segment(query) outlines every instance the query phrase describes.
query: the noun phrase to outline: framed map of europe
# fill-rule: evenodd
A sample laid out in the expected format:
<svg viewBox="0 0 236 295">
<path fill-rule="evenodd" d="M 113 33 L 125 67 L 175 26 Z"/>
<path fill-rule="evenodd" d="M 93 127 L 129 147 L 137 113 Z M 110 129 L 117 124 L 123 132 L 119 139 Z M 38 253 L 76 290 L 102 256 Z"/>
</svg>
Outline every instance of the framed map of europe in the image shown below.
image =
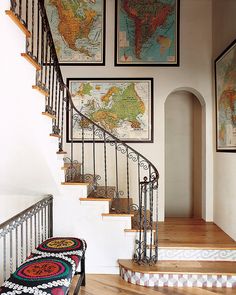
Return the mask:
<svg viewBox="0 0 236 295">
<path fill-rule="evenodd" d="M 60 65 L 105 65 L 105 0 L 91 0 L 87 1 L 83 0 L 78 0 L 74 1 L 68 0 L 45 0 L 45 4 L 51 30 Z"/>
<path fill-rule="evenodd" d="M 115 66 L 179 66 L 179 0 L 116 0 L 115 39 Z"/>
<path fill-rule="evenodd" d="M 152 126 L 153 116 L 153 78 L 103 78 L 95 79 L 67 78 L 67 85 L 71 93 L 73 102 L 78 111 L 97 124 L 105 129 L 113 135 L 126 142 L 153 142 L 153 130 Z M 73 110 L 73 123 L 72 122 L 69 109 L 67 112 L 67 142 L 71 142 L 71 133 L 73 133 L 73 141 L 81 141 L 83 131 L 83 140 L 88 141 L 93 140 L 93 133 L 90 124 L 85 121 L 81 122 L 81 117 L 77 115 Z M 101 141 L 97 136 L 96 141 Z M 73 124 L 73 132 L 71 126 Z"/>
</svg>

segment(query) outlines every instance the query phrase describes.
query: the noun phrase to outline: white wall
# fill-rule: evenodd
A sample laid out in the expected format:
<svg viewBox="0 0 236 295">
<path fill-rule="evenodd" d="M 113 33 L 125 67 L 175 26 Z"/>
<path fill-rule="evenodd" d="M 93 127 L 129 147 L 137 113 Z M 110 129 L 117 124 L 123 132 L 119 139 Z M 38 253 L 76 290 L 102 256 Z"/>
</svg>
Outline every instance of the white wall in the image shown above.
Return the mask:
<svg viewBox="0 0 236 295">
<path fill-rule="evenodd" d="M 108 0 L 107 5 L 106 67 L 62 67 L 64 77 L 88 77 L 93 78 L 108 77 L 154 77 L 154 144 L 132 144 L 132 146 L 149 158 L 156 166 L 160 173 L 159 203 L 160 209 L 160 219 L 164 220 L 165 172 L 165 141 L 164 106 L 165 100 L 170 93 L 177 89 L 186 89 L 192 92 L 201 99 L 205 109 L 205 118 L 203 118 L 206 130 L 203 135 L 203 142 L 205 142 L 205 149 L 204 151 L 206 160 L 204 165 L 205 181 L 203 185 L 204 195 L 206 199 L 204 206 L 204 218 L 207 220 L 213 220 L 213 138 L 208 135 L 213 133 L 212 124 L 212 89 L 211 85 L 212 77 L 211 67 L 212 69 L 211 58 L 212 51 L 211 44 L 212 39 L 211 22 L 212 4 L 211 0 L 181 0 L 181 5 L 180 13 L 181 17 L 180 26 L 180 67 L 175 68 L 155 67 L 114 67 L 114 22 L 115 0 Z"/>
<path fill-rule="evenodd" d="M 2 0 L 0 3 L 0 21 L 1 25 L 0 34 L 1 41 L 0 52 L 0 62 L 1 66 L 0 71 L 1 94 L 0 99 L 1 104 L 0 111 L 0 136 L 1 140 L 0 149 L 0 208 L 5 211 L 0 211 L 1 219 L 8 218 L 12 214 L 18 213 L 28 205 L 27 196 L 34 201 L 37 196 L 41 196 L 45 194 L 57 194 L 58 188 L 56 181 L 57 159 L 56 153 L 57 147 L 57 143 L 54 139 L 50 139 L 49 135 L 51 128 L 51 124 L 49 120 L 41 115 L 44 107 L 44 97 L 31 88 L 35 82 L 35 69 L 26 61 L 19 54 L 25 51 L 25 37 L 9 17 L 5 15 L 5 9 L 9 9 L 9 0 Z M 15 211 L 10 208 L 8 213 L 5 204 L 6 197 L 9 206 L 15 206 Z M 19 198 L 18 202 L 14 201 L 17 194 Z M 9 201 L 12 197 L 12 203 Z M 52 162 L 55 167 L 53 169 Z"/>
<path fill-rule="evenodd" d="M 219 152 L 214 154 L 214 222 L 218 225 L 227 233 L 236 240 L 236 216 L 235 212 L 236 204 L 236 184 L 235 180 L 236 172 L 236 153 L 225 153 Z M 215 60 L 221 53 L 236 37 L 236 19 L 235 15 L 236 9 L 236 0 L 213 0 L 213 59 Z M 215 120 L 215 112 L 214 116 L 213 120 Z"/>
</svg>

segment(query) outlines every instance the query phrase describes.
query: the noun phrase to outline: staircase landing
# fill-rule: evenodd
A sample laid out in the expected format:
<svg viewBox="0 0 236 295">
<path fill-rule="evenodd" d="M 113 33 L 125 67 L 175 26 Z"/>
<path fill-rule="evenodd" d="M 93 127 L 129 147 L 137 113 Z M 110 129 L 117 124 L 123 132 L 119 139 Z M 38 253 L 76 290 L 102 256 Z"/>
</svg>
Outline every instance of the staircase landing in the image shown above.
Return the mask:
<svg viewBox="0 0 236 295">
<path fill-rule="evenodd" d="M 166 221 L 159 224 L 159 262 L 153 266 L 145 266 L 134 263 L 130 260 L 119 260 L 120 272 L 122 278 L 126 281 L 137 285 L 163 287 L 161 286 L 190 287 L 221 287 L 236 288 L 236 242 L 232 239 L 213 223 L 209 223 L 199 219 L 175 218 L 167 218 Z"/>
</svg>

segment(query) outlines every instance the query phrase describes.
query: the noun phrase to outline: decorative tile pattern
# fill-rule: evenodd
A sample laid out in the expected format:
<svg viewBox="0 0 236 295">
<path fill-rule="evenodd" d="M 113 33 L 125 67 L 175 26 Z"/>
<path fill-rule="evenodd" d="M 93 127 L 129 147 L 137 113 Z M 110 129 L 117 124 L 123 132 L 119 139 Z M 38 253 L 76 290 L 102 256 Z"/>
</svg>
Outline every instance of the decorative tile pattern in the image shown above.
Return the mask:
<svg viewBox="0 0 236 295">
<path fill-rule="evenodd" d="M 161 287 L 165 286 L 172 287 L 217 287 L 221 288 L 225 287 L 230 288 L 236 288 L 236 275 L 220 275 L 198 274 L 149 274 L 145 273 L 133 272 L 122 267 L 120 267 L 120 274 L 123 279 L 128 282 L 133 284 L 150 287 Z"/>
<path fill-rule="evenodd" d="M 159 248 L 158 253 L 158 259 L 161 260 L 197 260 L 204 261 L 202 260 L 215 261 L 236 261 L 236 250 L 214 249 L 181 249 L 171 248 L 173 249 L 167 248 Z"/>
</svg>

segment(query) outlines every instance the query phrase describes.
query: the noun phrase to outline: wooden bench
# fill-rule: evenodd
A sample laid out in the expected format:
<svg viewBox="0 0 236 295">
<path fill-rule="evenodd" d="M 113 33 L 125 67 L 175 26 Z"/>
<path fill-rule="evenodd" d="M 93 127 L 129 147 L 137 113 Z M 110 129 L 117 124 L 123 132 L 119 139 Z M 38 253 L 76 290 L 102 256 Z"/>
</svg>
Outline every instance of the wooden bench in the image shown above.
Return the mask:
<svg viewBox="0 0 236 295">
<path fill-rule="evenodd" d="M 78 294 L 80 286 L 85 286 L 85 260 L 86 242 L 77 238 L 65 237 L 57 237 L 48 239 L 42 243 L 36 248 L 22 265 L 16 269 L 16 271 L 11 275 L 9 279 L 5 281 L 0 289 L 0 294 L 12 295 L 23 294 L 48 295 L 46 294 L 60 295 L 67 294 L 73 278 L 74 276 L 79 274 L 80 276 L 75 287 L 74 294 Z M 80 271 L 77 270 L 80 265 Z"/>
</svg>

